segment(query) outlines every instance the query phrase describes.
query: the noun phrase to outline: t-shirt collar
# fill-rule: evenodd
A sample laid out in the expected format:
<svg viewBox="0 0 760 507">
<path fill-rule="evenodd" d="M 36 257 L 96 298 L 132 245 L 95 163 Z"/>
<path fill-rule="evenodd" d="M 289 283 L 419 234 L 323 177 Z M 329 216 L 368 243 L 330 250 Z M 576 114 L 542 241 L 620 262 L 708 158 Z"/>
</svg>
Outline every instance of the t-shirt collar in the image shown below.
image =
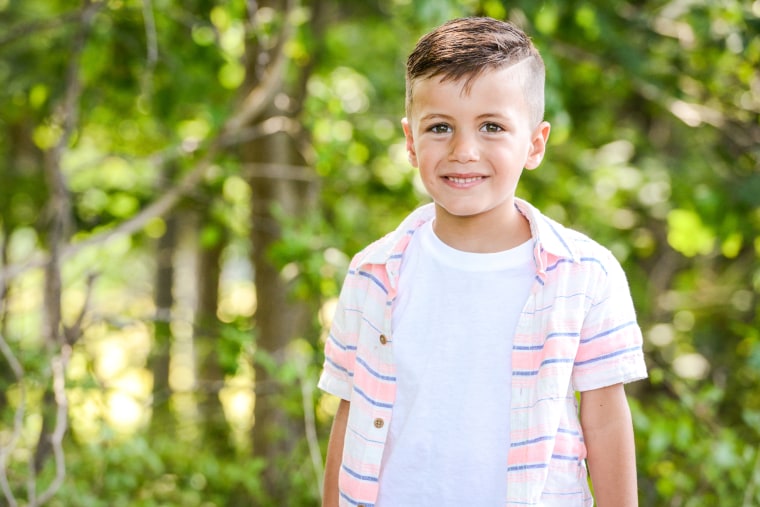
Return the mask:
<svg viewBox="0 0 760 507">
<path fill-rule="evenodd" d="M 538 272 L 543 273 L 550 260 L 545 255 L 576 261 L 579 255 L 564 226 L 545 216 L 528 202 L 521 199 L 515 198 L 515 206 L 526 218 L 529 222 L 534 245 L 534 255 Z M 392 280 L 397 273 L 397 269 L 391 266 L 400 265 L 401 257 L 412 235 L 425 223 L 433 219 L 435 215 L 434 203 L 429 203 L 418 208 L 409 215 L 396 229 L 366 248 L 357 256 L 356 267 L 369 264 L 389 264 L 388 270 Z"/>
</svg>

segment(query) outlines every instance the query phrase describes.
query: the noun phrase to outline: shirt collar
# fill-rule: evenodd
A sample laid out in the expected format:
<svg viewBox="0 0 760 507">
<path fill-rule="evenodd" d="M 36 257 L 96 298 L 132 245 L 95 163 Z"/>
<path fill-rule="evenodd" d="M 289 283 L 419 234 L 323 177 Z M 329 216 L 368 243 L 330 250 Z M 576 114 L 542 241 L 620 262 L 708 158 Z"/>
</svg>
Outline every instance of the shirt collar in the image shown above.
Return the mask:
<svg viewBox="0 0 760 507">
<path fill-rule="evenodd" d="M 569 234 L 569 230 L 557 222 L 545 216 L 537 209 L 529 203 L 521 199 L 515 198 L 515 205 L 518 210 L 529 222 L 534 245 L 534 257 L 539 274 L 544 274 L 546 268 L 551 262 L 548 256 L 567 259 L 573 262 L 578 261 L 578 252 Z M 370 264 L 386 264 L 390 280 L 394 286 L 403 253 L 413 234 L 425 223 L 433 219 L 435 215 L 434 203 L 429 203 L 418 208 L 414 211 L 393 231 L 366 248 L 357 256 L 356 263 L 357 267 Z"/>
<path fill-rule="evenodd" d="M 539 271 L 542 271 L 539 259 L 546 253 L 558 258 L 568 259 L 574 262 L 578 260 L 579 254 L 574 242 L 571 237 L 569 229 L 542 214 L 539 210 L 526 201 L 515 198 L 515 206 L 529 221 L 532 237 L 535 244 L 536 260 L 539 265 Z"/>
<path fill-rule="evenodd" d="M 392 261 L 396 257 L 400 258 L 408 243 L 412 236 L 421 226 L 435 217 L 435 209 L 433 203 L 429 203 L 418 208 L 405 218 L 401 224 L 393 231 L 370 245 L 358 254 L 356 261 L 357 267 L 368 264 L 385 264 Z"/>
</svg>

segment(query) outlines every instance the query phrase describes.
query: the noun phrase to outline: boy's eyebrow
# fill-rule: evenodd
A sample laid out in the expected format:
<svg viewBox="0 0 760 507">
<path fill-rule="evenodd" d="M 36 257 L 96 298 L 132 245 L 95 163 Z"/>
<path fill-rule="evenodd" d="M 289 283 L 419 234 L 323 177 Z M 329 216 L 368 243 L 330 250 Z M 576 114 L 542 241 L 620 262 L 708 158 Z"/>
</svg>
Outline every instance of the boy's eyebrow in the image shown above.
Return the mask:
<svg viewBox="0 0 760 507">
<path fill-rule="evenodd" d="M 487 119 L 495 118 L 505 122 L 513 122 L 514 119 L 512 114 L 497 113 L 496 112 L 492 113 L 484 113 L 477 116 L 476 119 L 480 120 Z"/>
<path fill-rule="evenodd" d="M 513 123 L 514 121 L 513 115 L 494 112 L 487 112 L 479 115 L 474 119 L 481 121 L 487 119 L 497 119 L 502 122 Z M 429 113 L 419 118 L 419 122 L 427 122 L 441 119 L 446 120 L 450 120 L 454 118 L 454 116 L 443 113 Z"/>
<path fill-rule="evenodd" d="M 430 121 L 436 119 L 444 119 L 449 120 L 453 118 L 454 117 L 443 113 L 429 113 L 418 119 L 422 122 L 426 121 Z"/>
</svg>

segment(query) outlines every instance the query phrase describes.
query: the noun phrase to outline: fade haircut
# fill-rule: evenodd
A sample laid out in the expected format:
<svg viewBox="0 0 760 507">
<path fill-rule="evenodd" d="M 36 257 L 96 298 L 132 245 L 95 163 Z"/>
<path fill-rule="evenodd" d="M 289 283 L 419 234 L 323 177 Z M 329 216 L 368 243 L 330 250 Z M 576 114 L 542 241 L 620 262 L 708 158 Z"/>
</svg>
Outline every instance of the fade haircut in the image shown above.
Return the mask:
<svg viewBox="0 0 760 507">
<path fill-rule="evenodd" d="M 545 68 L 542 58 L 530 39 L 524 32 L 510 23 L 486 17 L 470 17 L 451 20 L 422 37 L 407 60 L 406 73 L 406 113 L 410 116 L 413 97 L 413 85 L 417 80 L 441 76 L 442 81 L 463 81 L 463 92 L 468 93 L 474 80 L 485 72 L 513 66 L 519 63 L 523 64 L 518 71 L 533 128 L 543 121 Z"/>
</svg>

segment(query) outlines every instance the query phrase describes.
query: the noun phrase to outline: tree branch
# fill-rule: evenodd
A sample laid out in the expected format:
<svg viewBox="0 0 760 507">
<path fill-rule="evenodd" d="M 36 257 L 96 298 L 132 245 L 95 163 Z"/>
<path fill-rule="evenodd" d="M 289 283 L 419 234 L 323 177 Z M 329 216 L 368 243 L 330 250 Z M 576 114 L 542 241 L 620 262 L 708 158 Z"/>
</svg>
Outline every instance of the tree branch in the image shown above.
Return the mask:
<svg viewBox="0 0 760 507">
<path fill-rule="evenodd" d="M 746 488 L 742 506 L 745 507 L 749 507 L 753 505 L 755 493 L 760 483 L 760 446 L 755 449 L 756 453 L 756 458 L 753 469 L 750 473 L 749 484 Z"/>
<path fill-rule="evenodd" d="M 0 334 L 0 351 L 10 366 L 18 383 L 19 393 L 19 401 L 14 413 L 14 419 L 13 430 L 7 444 L 0 446 L 0 487 L 7 502 L 10 507 L 17 507 L 18 504 L 8 483 L 7 470 L 8 457 L 13 453 L 21 436 L 26 408 L 26 388 L 23 380 L 25 375 L 24 369 L 18 360 L 2 334 Z"/>
<path fill-rule="evenodd" d="M 60 162 L 62 155 L 68 144 L 79 118 L 78 110 L 79 102 L 82 92 L 82 84 L 79 76 L 82 56 L 94 17 L 104 3 L 100 2 L 93 3 L 89 0 L 84 0 L 84 7 L 80 12 L 80 29 L 74 42 L 70 64 L 67 71 L 66 90 L 60 113 L 63 125 L 62 135 L 52 150 L 52 161 L 55 167 L 60 169 Z"/>
<path fill-rule="evenodd" d="M 236 109 L 238 112 L 228 119 L 218 136 L 209 142 L 207 154 L 176 186 L 131 218 L 109 230 L 72 245 L 66 245 L 60 253 L 61 260 L 69 257 L 90 246 L 101 244 L 118 235 L 136 233 L 152 219 L 164 215 L 187 193 L 197 186 L 212 163 L 214 157 L 220 149 L 245 142 L 281 131 L 290 131 L 292 127 L 292 119 L 278 117 L 268 118 L 258 125 L 251 127 L 245 125 L 261 113 L 268 102 L 280 88 L 280 76 L 287 59 L 285 48 L 294 32 L 292 24 L 286 20 L 280 37 L 279 50 L 273 64 L 269 66 L 261 83 L 252 89 Z M 42 254 L 23 263 L 12 264 L 0 272 L 0 284 L 5 283 L 30 270 L 42 267 L 50 262 L 50 256 Z M 166 161 L 184 156 L 188 152 L 177 147 L 157 153 L 147 158 L 159 166 Z M 59 159 L 70 137 L 69 133 L 62 136 L 56 147 L 55 158 Z M 100 3 L 95 3 L 84 9 L 82 17 L 91 19 Z M 81 90 L 71 89 L 66 103 L 70 103 Z M 288 13 L 292 8 L 292 2 L 288 7 Z"/>
<path fill-rule="evenodd" d="M 66 377 L 66 370 L 72 351 L 72 347 L 67 344 L 62 347 L 59 355 L 52 360 L 53 383 L 56 404 L 57 406 L 55 427 L 50 438 L 55 460 L 56 475 L 45 491 L 34 502 L 30 502 L 30 507 L 43 505 L 51 499 L 58 491 L 62 485 L 66 475 L 65 457 L 63 449 L 63 440 L 68 428 L 68 400 L 65 387 Z"/>
<path fill-rule="evenodd" d="M 141 80 L 142 88 L 144 94 L 150 96 L 152 92 L 153 73 L 157 64 L 159 56 L 158 41 L 154 14 L 152 0 L 142 0 L 142 11 L 144 23 L 146 42 L 146 67 Z"/>
<path fill-rule="evenodd" d="M 63 260 L 77 254 L 85 248 L 102 244 L 116 236 L 133 234 L 141 229 L 152 219 L 165 215 L 178 202 L 180 198 L 195 188 L 205 175 L 218 151 L 220 149 L 247 142 L 254 139 L 271 135 L 278 132 L 290 132 L 293 125 L 292 120 L 280 117 L 272 117 L 255 126 L 246 127 L 234 132 L 224 132 L 210 142 L 208 154 L 200 160 L 194 168 L 183 177 L 179 183 L 135 215 L 111 229 L 94 235 L 77 243 L 65 245 L 60 252 L 60 259 Z M 0 285 L 8 282 L 30 270 L 40 268 L 49 263 L 50 255 L 40 254 L 25 262 L 13 264 L 0 271 Z M 179 158 L 187 153 L 179 149 L 168 149 L 147 157 L 154 164 L 161 165 L 173 159 Z"/>
<path fill-rule="evenodd" d="M 89 274 L 87 280 L 87 288 L 84 302 L 77 318 L 71 327 L 64 326 L 64 338 L 67 345 L 72 346 L 78 341 L 82 333 L 82 326 L 85 317 L 88 313 L 92 294 L 93 285 L 96 278 L 96 274 Z"/>
<path fill-rule="evenodd" d="M 10 44 L 18 39 L 31 36 L 37 32 L 49 30 L 58 28 L 62 26 L 81 19 L 81 10 L 70 12 L 53 19 L 38 20 L 28 23 L 19 25 L 9 29 L 0 35 L 0 48 Z"/>
<path fill-rule="evenodd" d="M 316 426 L 315 411 L 313 400 L 314 388 L 310 378 L 308 378 L 306 365 L 299 362 L 297 365 L 299 372 L 299 381 L 301 388 L 302 401 L 304 414 L 304 425 L 307 442 L 316 484 L 320 494 L 320 498 L 323 498 L 322 479 L 324 474 L 323 457 L 320 448 Z"/>
<path fill-rule="evenodd" d="M 288 1 L 283 15 L 284 19 L 282 30 L 279 35 L 276 54 L 273 63 L 268 66 L 258 86 L 253 87 L 236 109 L 237 113 L 227 120 L 223 129 L 225 133 L 237 130 L 249 123 L 262 113 L 264 109 L 279 90 L 284 69 L 288 59 L 285 49 L 295 32 L 293 24 L 288 20 L 289 14 L 293 8 L 293 1 Z"/>
<path fill-rule="evenodd" d="M 52 396 L 44 395 L 42 409 L 43 421 L 34 455 L 29 461 L 30 474 L 27 480 L 28 504 L 32 507 L 42 505 L 53 497 L 61 487 L 66 471 L 63 447 L 63 440 L 68 427 L 68 402 L 65 390 L 66 369 L 72 348 L 66 343 L 62 325 L 62 302 L 61 251 L 68 241 L 68 228 L 71 217 L 71 200 L 61 165 L 63 155 L 78 124 L 80 101 L 83 87 L 80 77 L 82 58 L 94 16 L 101 4 L 84 0 L 78 31 L 75 37 L 66 76 L 66 89 L 57 115 L 62 126 L 62 134 L 55 146 L 46 154 L 45 170 L 50 188 L 50 224 L 48 230 L 50 254 L 45 270 L 43 305 L 43 335 L 46 347 L 51 356 L 52 386 Z M 55 476 L 41 496 L 37 497 L 37 474 L 52 451 L 55 461 Z M 48 416 L 54 420 L 52 433 L 48 434 Z"/>
</svg>

